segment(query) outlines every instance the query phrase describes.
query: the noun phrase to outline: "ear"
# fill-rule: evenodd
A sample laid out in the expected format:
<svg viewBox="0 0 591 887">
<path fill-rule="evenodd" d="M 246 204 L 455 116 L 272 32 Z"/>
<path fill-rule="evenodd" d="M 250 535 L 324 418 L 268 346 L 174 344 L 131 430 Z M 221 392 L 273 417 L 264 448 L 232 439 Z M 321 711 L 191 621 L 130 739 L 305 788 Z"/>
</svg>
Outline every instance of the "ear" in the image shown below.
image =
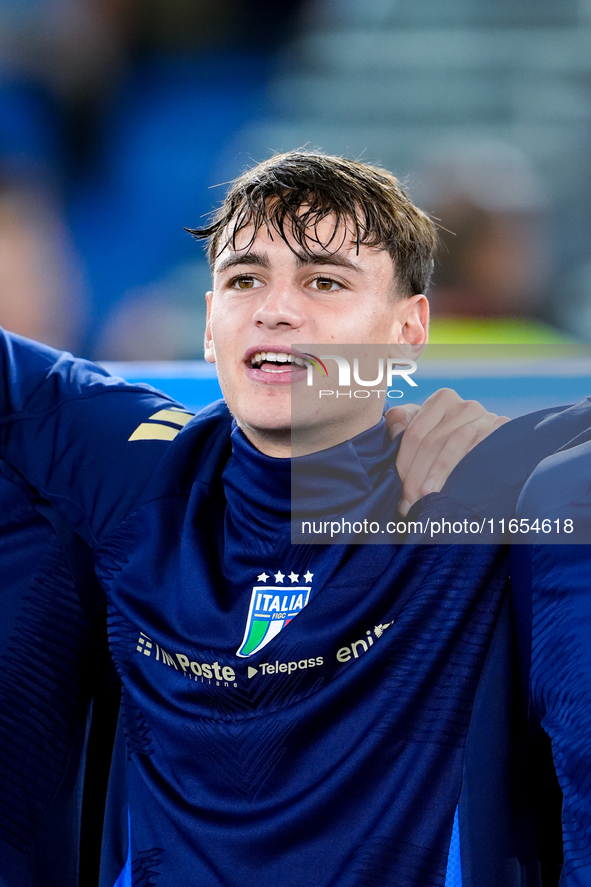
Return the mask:
<svg viewBox="0 0 591 887">
<path fill-rule="evenodd" d="M 205 360 L 211 363 L 216 363 L 214 342 L 213 341 L 211 327 L 211 310 L 213 294 L 213 291 L 208 291 L 205 295 L 207 306 L 206 329 L 204 339 L 204 354 Z"/>
<path fill-rule="evenodd" d="M 427 343 L 429 318 L 429 304 L 425 295 L 419 294 L 405 299 L 398 317 L 400 325 L 397 342 L 401 344 L 423 345 Z"/>
</svg>

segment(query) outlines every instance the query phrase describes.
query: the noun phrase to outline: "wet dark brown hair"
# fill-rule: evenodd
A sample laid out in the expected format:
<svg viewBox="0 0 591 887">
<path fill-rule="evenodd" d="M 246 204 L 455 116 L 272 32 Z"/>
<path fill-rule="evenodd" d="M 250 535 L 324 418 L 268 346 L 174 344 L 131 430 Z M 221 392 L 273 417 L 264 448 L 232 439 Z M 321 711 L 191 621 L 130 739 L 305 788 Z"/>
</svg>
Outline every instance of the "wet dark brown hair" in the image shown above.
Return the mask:
<svg viewBox="0 0 591 887">
<path fill-rule="evenodd" d="M 433 256 L 437 239 L 435 225 L 429 217 L 412 203 L 394 176 L 386 170 L 359 162 L 314 152 L 295 151 L 277 155 L 247 171 L 233 182 L 221 207 L 216 211 L 210 224 L 203 228 L 187 229 L 195 238 L 208 240 L 208 257 L 212 267 L 223 249 L 230 244 L 235 250 L 237 233 L 252 225 L 252 239 L 246 248 L 250 247 L 259 229 L 264 225 L 271 234 L 274 230 L 289 244 L 286 230 L 306 254 L 316 246 L 337 252 L 347 235 L 352 233 L 358 249 L 361 244 L 387 250 L 394 264 L 398 295 L 409 296 L 425 292 L 433 270 Z M 334 216 L 334 227 L 329 240 L 321 243 L 317 233 L 319 223 L 328 216 Z"/>
</svg>

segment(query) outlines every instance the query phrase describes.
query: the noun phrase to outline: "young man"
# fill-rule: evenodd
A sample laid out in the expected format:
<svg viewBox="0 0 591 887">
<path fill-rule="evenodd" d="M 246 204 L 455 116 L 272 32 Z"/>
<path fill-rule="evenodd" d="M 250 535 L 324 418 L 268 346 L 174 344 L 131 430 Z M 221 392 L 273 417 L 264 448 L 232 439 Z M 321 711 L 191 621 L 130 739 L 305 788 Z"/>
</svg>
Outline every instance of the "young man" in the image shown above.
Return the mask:
<svg viewBox="0 0 591 887">
<path fill-rule="evenodd" d="M 376 884 L 444 885 L 454 815 L 465 774 L 465 750 L 476 693 L 503 600 L 507 568 L 502 550 L 486 546 L 292 546 L 290 534 L 290 390 L 301 375 L 297 343 L 388 342 L 420 346 L 426 339 L 427 307 L 424 295 L 434 242 L 432 225 L 385 172 L 341 159 L 296 153 L 274 158 L 237 180 L 215 222 L 197 235 L 211 236 L 214 288 L 209 297 L 207 356 L 216 360 L 225 399 L 192 418 L 180 405 L 142 386 L 129 386 L 83 361 L 5 335 L 2 340 L 4 418 L 0 420 L 0 453 L 94 550 L 97 576 L 109 599 L 109 649 L 122 682 L 122 714 L 106 826 L 101 885 L 276 885 L 291 887 Z M 302 427 L 312 459 L 328 472 L 344 448 L 358 457 L 342 488 L 342 513 L 376 497 L 395 503 L 403 487 L 392 467 L 396 450 L 378 417 L 366 414 L 352 441 L 337 425 L 338 444 L 329 450 L 323 426 L 314 416 Z M 519 840 L 512 833 L 499 850 L 506 885 L 536 876 L 531 859 L 513 859 Z M 455 501 L 435 493 L 426 501 L 431 514 L 469 516 L 459 491 Z M 538 459 L 563 442 L 565 431 L 531 450 Z M 500 883 L 475 873 L 472 884 Z M 473 474 L 459 477 L 473 492 Z M 424 476 L 433 477 L 431 456 Z"/>
</svg>

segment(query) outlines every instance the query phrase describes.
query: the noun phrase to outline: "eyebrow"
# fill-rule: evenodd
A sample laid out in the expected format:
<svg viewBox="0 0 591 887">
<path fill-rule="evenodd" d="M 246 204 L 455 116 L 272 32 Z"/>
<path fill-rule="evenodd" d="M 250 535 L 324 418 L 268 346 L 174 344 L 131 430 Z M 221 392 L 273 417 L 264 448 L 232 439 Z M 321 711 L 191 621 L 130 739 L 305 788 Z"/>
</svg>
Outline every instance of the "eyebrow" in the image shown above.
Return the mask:
<svg viewBox="0 0 591 887">
<path fill-rule="evenodd" d="M 231 254 L 221 261 L 215 270 L 216 273 L 220 273 L 228 268 L 240 265 L 251 265 L 261 267 L 270 270 L 270 263 L 268 258 L 264 253 L 249 252 L 247 253 L 237 253 Z"/>
<path fill-rule="evenodd" d="M 359 265 L 341 254 L 321 252 L 323 253 L 295 253 L 298 268 L 313 265 L 334 266 L 346 268 L 364 274 L 366 273 Z M 266 254 L 254 252 L 243 253 L 237 253 L 229 255 L 221 261 L 215 272 L 220 273 L 229 268 L 242 265 L 258 266 L 270 270 L 271 264 Z"/>
<path fill-rule="evenodd" d="M 338 253 L 329 253 L 324 252 L 320 253 L 310 253 L 296 254 L 298 267 L 310 265 L 331 265 L 345 268 L 353 270 L 363 274 L 365 273 L 359 265 L 346 257 Z"/>
</svg>

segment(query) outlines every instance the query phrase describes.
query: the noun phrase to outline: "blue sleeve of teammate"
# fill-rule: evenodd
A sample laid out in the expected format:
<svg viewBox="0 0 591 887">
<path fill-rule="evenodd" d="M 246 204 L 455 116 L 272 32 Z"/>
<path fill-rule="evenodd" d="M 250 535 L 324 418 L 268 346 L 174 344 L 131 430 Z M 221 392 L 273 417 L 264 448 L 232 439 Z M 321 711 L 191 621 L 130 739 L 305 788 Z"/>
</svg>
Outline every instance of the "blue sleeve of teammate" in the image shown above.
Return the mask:
<svg viewBox="0 0 591 887">
<path fill-rule="evenodd" d="M 560 534 L 553 537 L 554 544 L 515 546 L 512 553 L 514 577 L 513 581 L 519 632 L 527 682 L 532 724 L 541 726 L 551 741 L 554 766 L 563 797 L 562 816 L 564 860 L 563 883 L 577 887 L 588 884 L 591 877 L 591 688 L 591 502 L 591 442 L 584 442 L 545 459 L 531 476 L 518 502 L 517 516 L 530 521 L 547 519 L 553 525 L 559 520 Z M 544 535 L 539 533 L 537 539 L 543 544 Z"/>
<path fill-rule="evenodd" d="M 71 526 L 93 546 L 114 528 L 135 504 L 170 442 L 192 416 L 178 404 L 148 386 L 128 384 L 91 363 L 13 335 L 0 332 L 0 456 L 61 512 Z"/>
<path fill-rule="evenodd" d="M 591 441 L 586 441 L 563 450 L 544 459 L 538 466 L 525 485 L 518 504 L 518 517 L 530 520 L 547 519 L 554 528 L 559 527 L 552 538 L 552 542 L 584 544 L 591 542 Z"/>
<path fill-rule="evenodd" d="M 463 505 L 476 511 L 481 520 L 508 518 L 513 517 L 519 495 L 533 472 L 538 476 L 536 469 L 547 457 L 561 459 L 570 448 L 579 446 L 591 439 L 591 398 L 587 398 L 577 404 L 546 409 L 519 417 L 500 427 L 466 455 L 450 475 L 442 491 Z"/>
</svg>

